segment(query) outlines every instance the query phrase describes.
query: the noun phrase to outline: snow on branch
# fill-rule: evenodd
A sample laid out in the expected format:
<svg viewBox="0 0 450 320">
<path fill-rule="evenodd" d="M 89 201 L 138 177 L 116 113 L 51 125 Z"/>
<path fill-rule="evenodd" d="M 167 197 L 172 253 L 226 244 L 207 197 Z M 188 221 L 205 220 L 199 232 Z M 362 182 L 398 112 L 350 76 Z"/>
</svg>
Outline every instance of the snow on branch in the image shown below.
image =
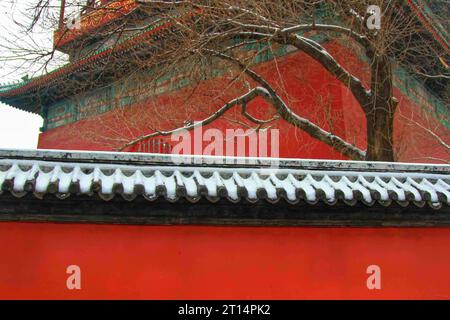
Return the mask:
<svg viewBox="0 0 450 320">
<path fill-rule="evenodd" d="M 310 121 L 294 113 L 286 104 L 267 81 L 251 69 L 241 61 L 229 55 L 213 50 L 207 49 L 203 49 L 203 51 L 217 57 L 231 62 L 234 64 L 252 79 L 260 85 L 264 91 L 260 90 L 261 96 L 276 109 L 281 118 L 301 129 L 313 137 L 325 143 L 344 155 L 355 160 L 364 160 L 366 153 L 353 145 L 345 141 L 341 138 L 326 131 Z"/>
<path fill-rule="evenodd" d="M 279 118 L 274 117 L 268 120 L 261 120 L 254 117 L 247 113 L 246 109 L 246 105 L 257 97 L 263 97 L 268 95 L 267 90 L 261 87 L 256 87 L 245 94 L 228 102 L 211 115 L 201 121 L 197 121 L 192 124 L 182 127 L 177 128 L 173 130 L 165 131 L 157 131 L 153 133 L 142 136 L 129 142 L 118 149 L 118 151 L 122 151 L 129 147 L 133 146 L 142 141 L 159 136 L 167 136 L 185 131 L 190 131 L 196 128 L 208 125 L 222 116 L 229 110 L 235 106 L 241 105 L 243 108 L 243 113 L 246 118 L 255 123 L 260 125 L 262 124 L 266 124 Z"/>
<path fill-rule="evenodd" d="M 342 66 L 316 41 L 295 34 L 291 34 L 285 37 L 282 37 L 281 41 L 294 46 L 304 52 L 322 65 L 326 70 L 332 74 L 342 83 L 349 88 L 363 109 L 366 111 L 370 103 L 372 96 L 371 91 L 366 89 L 363 85 L 360 79 L 359 79 L 353 75 Z"/>
</svg>

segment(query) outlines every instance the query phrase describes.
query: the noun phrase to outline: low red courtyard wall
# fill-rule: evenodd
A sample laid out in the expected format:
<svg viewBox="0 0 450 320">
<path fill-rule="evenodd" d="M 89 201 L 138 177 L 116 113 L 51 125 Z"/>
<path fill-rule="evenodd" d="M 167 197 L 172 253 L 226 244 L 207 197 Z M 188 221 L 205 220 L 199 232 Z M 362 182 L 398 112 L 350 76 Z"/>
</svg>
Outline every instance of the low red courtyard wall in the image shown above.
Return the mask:
<svg viewBox="0 0 450 320">
<path fill-rule="evenodd" d="M 450 228 L 324 228 L 282 227 L 143 226 L 33 223 L 0 222 L 0 240 L 2 244 L 0 270 L 0 298 L 30 298 L 37 299 L 58 298 L 77 299 L 88 298 L 189 299 L 341 299 L 423 298 L 450 299 Z M 66 285 L 68 275 L 66 270 L 72 264 L 81 268 L 81 290 L 69 290 Z M 368 290 L 366 269 L 372 264 L 380 267 L 381 289 Z"/>
</svg>

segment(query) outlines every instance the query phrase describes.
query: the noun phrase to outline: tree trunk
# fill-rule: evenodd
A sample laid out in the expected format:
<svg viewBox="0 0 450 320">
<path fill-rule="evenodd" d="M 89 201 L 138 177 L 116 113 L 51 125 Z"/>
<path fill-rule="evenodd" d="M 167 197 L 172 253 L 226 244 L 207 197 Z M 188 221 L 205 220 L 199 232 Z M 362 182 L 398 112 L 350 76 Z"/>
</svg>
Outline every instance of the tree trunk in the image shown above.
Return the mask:
<svg viewBox="0 0 450 320">
<path fill-rule="evenodd" d="M 61 0 L 60 11 L 59 24 L 58 29 L 59 31 L 63 30 L 64 26 L 65 10 L 66 4 L 66 0 Z"/>
<path fill-rule="evenodd" d="M 373 97 L 370 105 L 366 107 L 365 112 L 367 124 L 367 145 L 366 160 L 373 161 L 386 161 L 393 162 L 395 159 L 393 144 L 394 126 L 394 116 L 397 105 L 397 101 L 393 96 L 393 82 L 392 67 L 388 57 L 383 55 L 375 57 L 372 64 L 371 78 L 371 89 Z"/>
<path fill-rule="evenodd" d="M 388 102 L 383 106 L 378 106 L 370 113 L 366 114 L 367 124 L 367 147 L 366 160 L 373 161 L 388 161 L 392 162 L 395 161 L 393 145 L 393 127 L 394 113 Z"/>
</svg>

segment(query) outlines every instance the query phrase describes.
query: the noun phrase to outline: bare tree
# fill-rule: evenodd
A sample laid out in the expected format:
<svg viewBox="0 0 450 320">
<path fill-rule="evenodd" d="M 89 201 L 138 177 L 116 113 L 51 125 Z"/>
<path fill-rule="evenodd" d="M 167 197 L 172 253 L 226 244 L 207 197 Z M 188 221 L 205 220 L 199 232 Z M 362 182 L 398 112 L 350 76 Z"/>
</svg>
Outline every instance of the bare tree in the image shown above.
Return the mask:
<svg viewBox="0 0 450 320">
<path fill-rule="evenodd" d="M 173 120 L 173 128 L 164 129 L 149 125 L 151 133 L 137 136 L 131 129 L 130 135 L 112 140 L 120 141 L 122 151 L 147 139 L 159 136 L 167 136 L 182 130 L 191 130 L 199 126 L 205 126 L 225 117 L 229 110 L 239 107 L 242 118 L 259 129 L 281 119 L 298 128 L 349 158 L 358 160 L 395 161 L 394 134 L 394 116 L 397 110 L 398 102 L 394 96 L 393 69 L 402 64 L 426 78 L 440 78 L 445 83 L 449 76 L 444 72 L 430 75 L 429 68 L 421 68 L 421 61 L 426 60 L 438 64 L 448 58 L 448 52 L 430 44 L 426 39 L 415 39 L 418 34 L 425 33 L 414 14 L 399 10 L 402 6 L 401 1 L 372 0 L 368 1 L 334 0 L 327 1 L 287 0 L 185 0 L 175 1 L 137 0 L 150 16 L 156 13 L 170 25 L 169 31 L 160 39 L 151 43 L 144 42 L 139 50 L 128 52 L 126 68 L 118 69 L 121 60 L 113 55 L 103 73 L 117 79 L 140 77 L 135 94 L 142 97 L 144 91 L 154 92 L 158 80 L 169 72 L 177 71 L 190 79 L 192 90 L 203 81 L 214 77 L 214 70 L 219 69 L 230 74 L 227 87 L 235 96 L 225 101 L 216 110 L 204 109 L 205 117 L 199 121 L 182 123 Z M 296 113 L 290 105 L 290 98 L 282 86 L 276 86 L 258 72 L 254 62 L 256 56 L 266 52 L 273 52 L 280 47 L 288 47 L 302 52 L 311 58 L 349 90 L 358 103 L 365 116 L 367 127 L 367 150 L 363 150 L 321 126 Z M 356 54 L 363 54 L 368 73 L 351 71 L 319 41 L 314 37 L 322 33 L 331 38 L 344 39 L 354 48 Z M 263 120 L 251 114 L 246 107 L 256 99 L 262 99 L 274 110 Z M 118 34 L 136 31 L 144 27 L 124 23 L 102 33 L 102 38 L 113 37 L 119 43 L 121 38 Z M 380 28 L 368 28 L 376 13 L 366 10 L 374 5 L 381 9 Z M 33 25 L 41 16 L 44 8 L 49 8 L 49 1 L 39 0 L 33 14 Z M 260 49 L 251 51 L 241 50 L 246 46 L 258 45 Z M 152 74 L 144 77 L 136 70 L 152 70 Z M 325 7 L 332 14 L 325 17 L 318 12 Z M 148 46 L 151 55 L 142 54 L 142 46 Z M 96 81 L 87 77 L 82 80 L 90 83 Z M 219 95 L 215 100 L 222 101 L 226 95 Z M 430 70 L 447 70 L 441 66 Z M 435 134 L 444 144 L 449 147 L 439 136 Z M 67 95 L 73 95 L 68 88 Z M 238 83 L 240 90 L 235 90 Z"/>
</svg>

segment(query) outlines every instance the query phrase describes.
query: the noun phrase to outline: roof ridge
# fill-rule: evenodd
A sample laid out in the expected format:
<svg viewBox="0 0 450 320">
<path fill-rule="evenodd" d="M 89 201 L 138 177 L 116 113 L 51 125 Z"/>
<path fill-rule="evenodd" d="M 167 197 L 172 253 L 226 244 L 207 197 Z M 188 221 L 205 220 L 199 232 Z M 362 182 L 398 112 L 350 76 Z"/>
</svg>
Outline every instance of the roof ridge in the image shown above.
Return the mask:
<svg viewBox="0 0 450 320">
<path fill-rule="evenodd" d="M 159 31 L 166 30 L 163 27 L 166 23 L 168 28 L 171 24 L 167 21 L 163 22 L 161 19 L 154 21 L 140 32 L 122 39 L 114 44 L 101 49 L 97 50 L 91 54 L 73 62 L 70 62 L 52 70 L 45 74 L 41 75 L 16 83 L 4 85 L 0 84 L 0 96 L 16 91 L 34 82 L 35 83 L 46 78 L 51 78 L 56 73 L 64 73 L 68 69 L 72 69 L 86 66 L 88 62 L 92 63 L 94 59 L 98 58 L 106 52 L 109 51 L 112 53 L 116 53 L 123 49 L 128 49 L 126 48 L 120 48 L 117 50 L 118 47 L 122 47 L 128 44 L 133 45 L 140 45 L 134 42 L 136 39 L 142 36 L 149 36 Z M 114 52 L 111 50 L 115 48 Z"/>
<path fill-rule="evenodd" d="M 278 168 L 291 169 L 324 170 L 366 172 L 402 172 L 440 174 L 450 175 L 450 165 L 444 164 L 395 163 L 391 162 L 352 161 L 346 160 L 326 160 L 306 159 L 233 157 L 187 155 L 153 154 L 121 152 L 81 151 L 39 150 L 0 149 L 0 159 L 9 159 L 66 163 L 84 163 L 111 164 L 135 166 L 147 166 L 154 165 L 165 166 L 227 168 L 243 168 L 274 169 Z"/>
</svg>

